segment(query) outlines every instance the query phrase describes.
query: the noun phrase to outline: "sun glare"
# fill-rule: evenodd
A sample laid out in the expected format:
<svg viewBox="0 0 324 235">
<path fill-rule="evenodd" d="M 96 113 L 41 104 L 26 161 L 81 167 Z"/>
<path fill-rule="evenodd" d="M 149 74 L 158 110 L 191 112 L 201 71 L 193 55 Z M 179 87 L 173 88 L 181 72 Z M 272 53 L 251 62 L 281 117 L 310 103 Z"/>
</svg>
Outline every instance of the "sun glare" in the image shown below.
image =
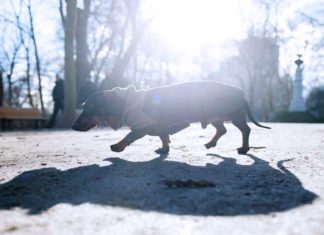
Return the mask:
<svg viewBox="0 0 324 235">
<path fill-rule="evenodd" d="M 206 46 L 221 47 L 224 42 L 229 39 L 234 39 L 240 37 L 242 33 L 242 22 L 241 24 L 238 1 L 232 0 L 223 1 L 209 0 L 160 0 L 155 7 L 158 12 L 151 26 L 154 33 L 160 37 L 166 44 L 174 49 L 193 54 L 198 53 L 202 48 Z"/>
</svg>

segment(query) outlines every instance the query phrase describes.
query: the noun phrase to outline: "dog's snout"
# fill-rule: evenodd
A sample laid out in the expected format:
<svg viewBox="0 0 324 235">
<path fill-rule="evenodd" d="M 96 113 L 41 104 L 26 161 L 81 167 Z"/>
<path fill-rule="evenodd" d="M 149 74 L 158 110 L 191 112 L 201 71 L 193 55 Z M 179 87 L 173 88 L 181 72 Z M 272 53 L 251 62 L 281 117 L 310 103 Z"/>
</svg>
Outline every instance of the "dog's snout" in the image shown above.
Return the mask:
<svg viewBox="0 0 324 235">
<path fill-rule="evenodd" d="M 76 131 L 80 131 L 80 126 L 77 121 L 78 120 L 76 120 L 72 123 L 71 128 Z"/>
<path fill-rule="evenodd" d="M 80 131 L 83 132 L 87 131 L 96 126 L 97 122 L 95 119 L 89 118 L 83 113 L 81 113 L 77 119 L 72 123 L 71 128 L 76 131 Z"/>
<path fill-rule="evenodd" d="M 71 129 L 72 127 L 72 129 L 77 131 L 77 125 L 75 121 L 72 123 Z"/>
<path fill-rule="evenodd" d="M 82 126 L 83 123 L 82 112 L 73 122 L 71 126 L 72 129 L 76 131 L 82 131 L 83 127 L 82 129 L 83 124 Z"/>
</svg>

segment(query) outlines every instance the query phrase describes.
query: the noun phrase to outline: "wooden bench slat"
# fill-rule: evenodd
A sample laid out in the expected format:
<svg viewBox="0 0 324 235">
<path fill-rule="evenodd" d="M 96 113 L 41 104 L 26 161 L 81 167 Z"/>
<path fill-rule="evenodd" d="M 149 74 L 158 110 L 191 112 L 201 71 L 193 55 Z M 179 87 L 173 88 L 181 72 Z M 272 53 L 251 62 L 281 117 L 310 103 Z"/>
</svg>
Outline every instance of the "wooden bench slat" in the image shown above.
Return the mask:
<svg viewBox="0 0 324 235">
<path fill-rule="evenodd" d="M 7 125 L 9 129 L 10 127 L 11 129 L 12 121 L 34 121 L 35 123 L 35 128 L 37 128 L 39 124 L 44 125 L 46 120 L 47 120 L 38 109 L 32 108 L 16 108 L 4 107 L 0 107 L 0 118 L 2 129 L 3 130 L 7 129 L 6 128 Z"/>
<path fill-rule="evenodd" d="M 35 117 L 19 116 L 11 116 L 1 117 L 0 115 L 0 119 L 9 120 L 47 120 L 47 118 L 41 117 Z"/>
<path fill-rule="evenodd" d="M 13 119 L 43 119 L 43 117 L 41 113 L 38 109 L 32 108 L 0 108 L 0 118 Z"/>
</svg>

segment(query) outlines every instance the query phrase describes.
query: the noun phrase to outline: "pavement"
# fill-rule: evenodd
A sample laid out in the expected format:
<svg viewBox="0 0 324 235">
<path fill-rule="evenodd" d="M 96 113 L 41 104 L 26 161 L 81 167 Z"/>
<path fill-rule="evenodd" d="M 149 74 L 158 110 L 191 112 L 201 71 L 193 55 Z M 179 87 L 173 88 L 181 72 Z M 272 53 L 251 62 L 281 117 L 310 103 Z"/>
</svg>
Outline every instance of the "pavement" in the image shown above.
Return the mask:
<svg viewBox="0 0 324 235">
<path fill-rule="evenodd" d="M 226 124 L 228 132 L 219 142 L 216 148 L 206 150 L 203 145 L 215 134 L 212 126 L 202 130 L 199 125 L 193 125 L 171 137 L 171 149 L 168 155 L 155 155 L 154 150 L 160 147 L 160 138 L 147 136 L 137 141 L 120 153 L 111 152 L 110 145 L 115 143 L 128 133 L 127 128 L 116 132 L 106 128 L 99 128 L 83 133 L 66 130 L 13 131 L 0 133 L 0 234 L 158 234 L 301 234 L 324 235 L 324 124 L 289 124 L 267 123 L 272 129 L 263 129 L 250 124 L 252 129 L 250 139 L 251 151 L 246 155 L 238 155 L 235 149 L 241 146 L 241 134 L 232 124 Z"/>
</svg>

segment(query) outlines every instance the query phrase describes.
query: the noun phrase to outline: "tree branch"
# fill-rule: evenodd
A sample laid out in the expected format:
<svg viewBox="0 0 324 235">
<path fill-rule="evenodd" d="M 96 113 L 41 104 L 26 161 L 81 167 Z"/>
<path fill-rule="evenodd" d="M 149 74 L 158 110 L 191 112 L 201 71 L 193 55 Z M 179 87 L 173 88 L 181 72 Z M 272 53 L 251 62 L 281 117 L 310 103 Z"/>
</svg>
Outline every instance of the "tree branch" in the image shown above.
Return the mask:
<svg viewBox="0 0 324 235">
<path fill-rule="evenodd" d="M 63 0 L 59 0 L 59 10 L 62 23 L 63 28 L 65 28 L 65 18 L 63 8 Z"/>
</svg>

